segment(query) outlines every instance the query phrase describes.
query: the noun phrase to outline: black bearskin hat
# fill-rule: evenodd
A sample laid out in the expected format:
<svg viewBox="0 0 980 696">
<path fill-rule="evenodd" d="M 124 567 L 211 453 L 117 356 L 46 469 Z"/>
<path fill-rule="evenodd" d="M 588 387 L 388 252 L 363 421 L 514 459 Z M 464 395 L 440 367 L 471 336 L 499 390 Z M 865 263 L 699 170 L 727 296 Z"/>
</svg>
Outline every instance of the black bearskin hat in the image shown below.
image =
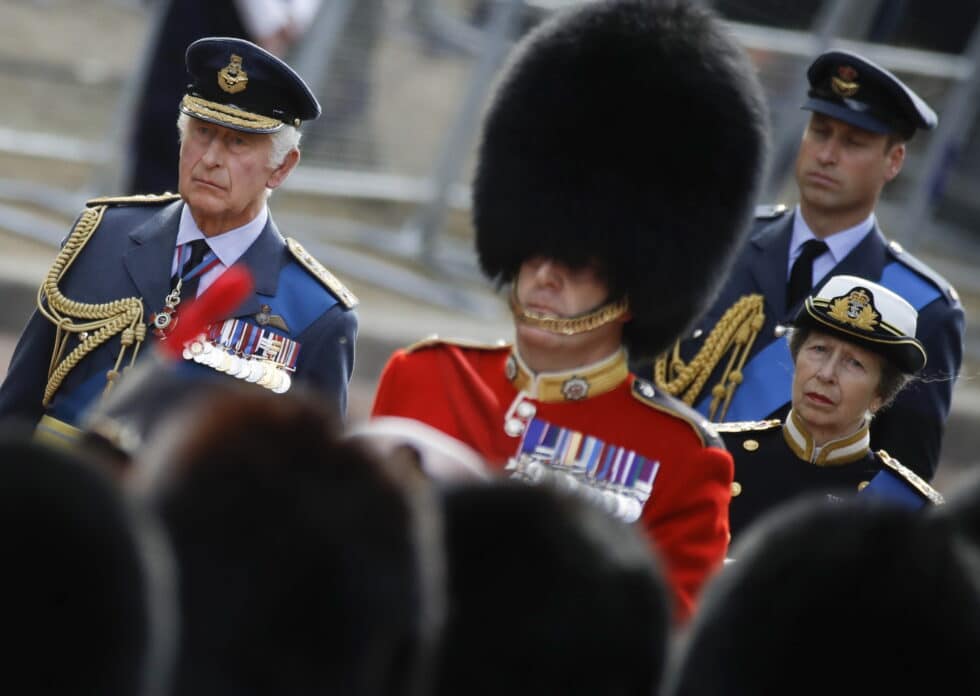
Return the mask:
<svg viewBox="0 0 980 696">
<path fill-rule="evenodd" d="M 436 681 L 435 696 L 506 694 L 654 694 L 664 676 L 671 618 L 667 587 L 661 567 L 639 529 L 618 520 L 590 501 L 545 482 L 531 486 L 511 479 L 446 487 L 443 499 L 449 584 L 449 612 L 443 640 L 443 654 Z M 506 657 L 487 670 L 488 656 L 498 653 L 503 645 L 512 646 Z"/>
<path fill-rule="evenodd" d="M 505 69 L 484 121 L 473 192 L 477 252 L 485 274 L 503 284 L 515 278 L 523 260 L 540 254 L 576 267 L 598 260 L 614 296 L 628 295 L 633 318 L 626 326 L 624 341 L 633 360 L 659 353 L 706 309 L 729 269 L 733 253 L 746 233 L 765 159 L 767 109 L 762 91 L 748 57 L 711 12 L 683 2 L 647 0 L 594 1 L 558 14 L 529 34 L 519 45 Z"/>
<path fill-rule="evenodd" d="M 903 506 L 859 499 L 832 501 L 815 494 L 791 501 L 760 519 L 734 546 L 735 562 L 727 565 L 706 587 L 699 610 L 678 648 L 670 683 L 662 692 L 671 696 L 712 696 L 716 694 L 775 694 L 789 690 L 796 694 L 954 693 L 960 684 L 980 684 L 980 664 L 975 657 L 980 638 L 980 597 L 977 592 L 976 553 L 953 534 L 938 505 L 930 516 Z M 937 641 L 915 640 L 928 635 L 944 637 Z M 828 646 L 833 645 L 833 657 L 825 655 Z"/>
</svg>

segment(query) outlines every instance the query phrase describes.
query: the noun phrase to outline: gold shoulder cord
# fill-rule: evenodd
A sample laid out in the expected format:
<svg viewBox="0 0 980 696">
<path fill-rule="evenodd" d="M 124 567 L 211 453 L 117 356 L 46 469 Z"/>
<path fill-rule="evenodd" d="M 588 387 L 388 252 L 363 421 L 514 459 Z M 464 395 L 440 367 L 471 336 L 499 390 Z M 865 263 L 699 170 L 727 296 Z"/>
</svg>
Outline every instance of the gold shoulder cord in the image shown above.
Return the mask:
<svg viewBox="0 0 980 696">
<path fill-rule="evenodd" d="M 700 394 L 706 382 L 725 354 L 729 352 L 729 358 L 719 383 L 711 388 L 712 399 L 709 412 L 709 421 L 722 420 L 725 416 L 735 389 L 742 381 L 742 370 L 756 338 L 764 323 L 764 297 L 759 294 L 749 294 L 742 297 L 727 310 L 706 338 L 700 350 L 688 364 L 680 359 L 679 342 L 675 343 L 668 362 L 668 355 L 662 354 L 656 360 L 654 366 L 654 381 L 658 387 L 692 406 Z"/>
<path fill-rule="evenodd" d="M 107 382 L 103 395 L 109 392 L 117 378 L 127 347 L 134 346 L 130 366 L 135 361 L 140 345 L 146 337 L 146 327 L 143 322 L 143 305 L 140 298 L 125 298 L 102 304 L 89 304 L 73 301 L 65 297 L 58 288 L 59 281 L 89 240 L 102 220 L 106 207 L 102 205 L 84 211 L 55 260 L 38 292 L 37 305 L 40 312 L 57 327 L 56 336 L 42 405 L 48 406 L 55 393 L 69 372 L 88 354 L 117 334 L 121 333 L 121 349 L 113 369 L 107 372 Z M 70 335 L 88 333 L 66 358 L 62 359 Z"/>
</svg>

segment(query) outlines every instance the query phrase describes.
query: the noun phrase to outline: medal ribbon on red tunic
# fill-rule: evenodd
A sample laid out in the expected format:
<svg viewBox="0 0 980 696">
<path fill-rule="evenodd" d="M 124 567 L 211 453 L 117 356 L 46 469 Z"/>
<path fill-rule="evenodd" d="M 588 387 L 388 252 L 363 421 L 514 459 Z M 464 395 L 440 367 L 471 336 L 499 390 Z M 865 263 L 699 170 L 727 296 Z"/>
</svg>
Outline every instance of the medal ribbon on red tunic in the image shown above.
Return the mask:
<svg viewBox="0 0 980 696">
<path fill-rule="evenodd" d="M 537 481 L 543 478 L 560 478 L 573 489 L 596 501 L 620 518 L 630 521 L 638 519 L 651 493 L 660 464 L 624 447 L 609 444 L 595 437 L 567 428 L 554 425 L 538 418 L 533 418 L 525 431 L 516 456 L 506 467 L 516 477 Z"/>
</svg>

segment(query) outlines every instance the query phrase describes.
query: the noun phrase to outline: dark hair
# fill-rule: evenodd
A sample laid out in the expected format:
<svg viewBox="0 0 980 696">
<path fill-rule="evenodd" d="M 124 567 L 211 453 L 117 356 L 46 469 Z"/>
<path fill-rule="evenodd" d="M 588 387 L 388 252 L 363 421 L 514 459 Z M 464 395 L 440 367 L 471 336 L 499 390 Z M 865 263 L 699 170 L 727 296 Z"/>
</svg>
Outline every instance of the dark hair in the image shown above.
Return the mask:
<svg viewBox="0 0 980 696">
<path fill-rule="evenodd" d="M 170 586 L 156 582 L 163 577 L 152 572 L 170 568 L 164 564 L 151 570 L 149 541 L 143 525 L 111 478 L 94 464 L 68 451 L 40 443 L 24 431 L 4 429 L 0 437 L 0 542 L 3 555 L 2 592 L 5 629 L 13 639 L 5 650 L 5 679 L 12 684 L 29 680 L 37 693 L 78 693 L 120 696 L 164 691 L 171 667 L 169 646 L 174 634 L 160 635 L 160 629 L 173 625 L 161 612 L 174 609 L 158 592 Z M 163 561 L 164 548 L 152 547 L 153 558 Z"/>
<path fill-rule="evenodd" d="M 361 443 L 340 440 L 340 424 L 333 410 L 315 394 L 298 386 L 279 396 L 250 384 L 214 385 L 160 432 L 151 445 L 171 467 L 152 484 L 151 495 L 172 538 L 181 572 L 182 637 L 175 692 L 190 695 L 328 693 L 398 695 L 413 694 L 426 653 L 428 595 L 418 548 L 427 541 L 418 537 L 414 504 L 404 488 Z M 168 447 L 165 440 L 174 426 L 184 426 L 179 442 Z"/>
<path fill-rule="evenodd" d="M 900 391 L 913 381 L 915 377 L 904 372 L 891 360 L 884 356 L 876 353 L 880 357 L 881 373 L 876 390 L 877 395 L 882 399 L 882 405 L 878 408 L 879 412 L 893 401 Z M 807 326 L 791 328 L 788 334 L 789 348 L 794 364 L 803 345 L 814 330 Z"/>
<path fill-rule="evenodd" d="M 943 520 L 923 516 L 919 510 L 856 499 L 834 502 L 817 495 L 796 500 L 764 517 L 735 545 L 736 562 L 726 565 L 705 590 L 699 611 L 680 651 L 668 696 L 703 696 L 783 693 L 791 683 L 799 693 L 955 693 L 954 684 L 980 684 L 980 665 L 974 655 L 980 640 L 980 605 L 973 557 L 976 552 L 957 539 Z M 833 646 L 833 657 L 825 655 L 828 644 Z"/>
<path fill-rule="evenodd" d="M 443 651 L 434 693 L 438 696 L 509 694 L 616 694 L 632 696 L 656 694 L 665 665 L 670 613 L 665 584 L 648 544 L 636 529 L 614 518 L 593 503 L 548 485 L 501 480 L 449 489 L 444 500 L 449 586 L 449 607 Z M 501 655 L 488 670 L 488 655 Z"/>
</svg>

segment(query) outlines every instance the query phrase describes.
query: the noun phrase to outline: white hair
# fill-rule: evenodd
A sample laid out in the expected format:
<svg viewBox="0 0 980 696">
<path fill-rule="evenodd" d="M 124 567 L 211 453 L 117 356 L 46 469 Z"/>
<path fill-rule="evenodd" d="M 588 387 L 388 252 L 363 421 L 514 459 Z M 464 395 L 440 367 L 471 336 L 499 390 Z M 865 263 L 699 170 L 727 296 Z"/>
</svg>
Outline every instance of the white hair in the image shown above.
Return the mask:
<svg viewBox="0 0 980 696">
<path fill-rule="evenodd" d="M 270 134 L 272 145 L 268 165 L 274 169 L 279 167 L 285 160 L 290 151 L 294 149 L 298 150 L 301 137 L 301 133 L 296 127 L 287 124 L 280 130 Z M 191 116 L 181 111 L 177 121 L 180 140 L 183 141 L 190 126 Z"/>
</svg>

